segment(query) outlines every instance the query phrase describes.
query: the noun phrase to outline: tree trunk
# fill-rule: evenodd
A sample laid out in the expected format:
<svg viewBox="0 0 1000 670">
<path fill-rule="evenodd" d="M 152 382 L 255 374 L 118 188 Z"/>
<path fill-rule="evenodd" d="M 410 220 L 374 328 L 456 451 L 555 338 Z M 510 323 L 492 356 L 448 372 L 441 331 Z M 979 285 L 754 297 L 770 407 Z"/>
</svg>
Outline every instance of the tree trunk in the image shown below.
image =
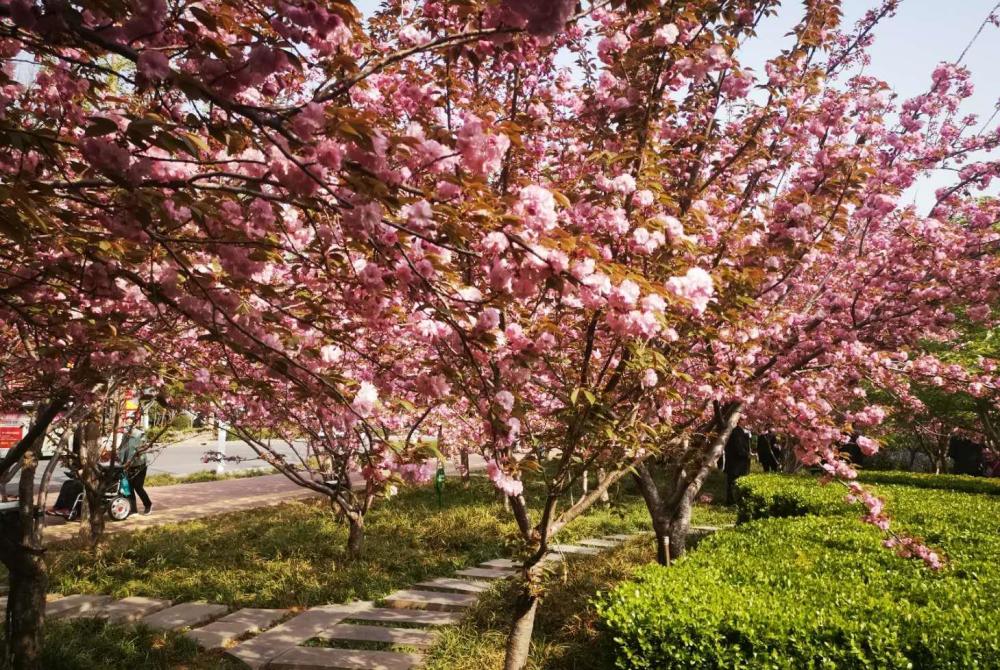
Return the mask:
<svg viewBox="0 0 1000 670">
<path fill-rule="evenodd" d="M 100 461 L 100 424 L 92 417 L 84 423 L 82 429 L 82 443 L 80 451 L 81 479 L 85 492 L 83 509 L 81 513 L 81 525 L 79 535 L 92 548 L 96 547 L 104 533 L 105 525 L 103 496 L 101 488 L 99 465 Z"/>
<path fill-rule="evenodd" d="M 657 562 L 664 566 L 669 565 L 670 558 L 669 551 L 670 544 L 669 531 L 669 519 L 662 509 L 663 504 L 659 490 L 646 463 L 636 465 L 634 477 L 651 518 L 652 526 L 655 534 L 657 551 Z"/>
<path fill-rule="evenodd" d="M 506 647 L 504 670 L 523 670 L 527 663 L 529 657 L 530 647 L 539 599 L 532 591 L 531 585 L 526 582 L 516 601 L 513 619 Z"/>
<path fill-rule="evenodd" d="M 43 638 L 45 601 L 48 583 L 46 566 L 40 553 L 33 553 L 40 548 L 36 546 L 28 548 L 19 547 L 10 558 L 3 561 L 8 569 L 10 588 L 7 605 L 6 632 L 8 644 L 8 661 L 14 670 L 42 670 L 41 653 Z M 33 527 L 20 535 L 33 535 L 40 540 L 40 532 Z M 36 527 L 40 525 L 39 520 L 32 520 L 31 525 Z M 14 538 L 4 537 L 5 543 Z"/>
<path fill-rule="evenodd" d="M 365 532 L 364 527 L 364 519 L 361 515 L 349 514 L 347 515 L 349 526 L 348 551 L 348 555 L 351 560 L 361 559 L 363 553 Z"/>
<path fill-rule="evenodd" d="M 607 475 L 605 468 L 599 467 L 597 471 L 597 477 L 599 482 L 603 481 Z M 606 489 L 600 496 L 600 501 L 605 504 L 610 504 L 610 498 L 609 494 Z"/>
<path fill-rule="evenodd" d="M 17 513 L 6 511 L 0 524 L 0 558 L 9 571 L 10 588 L 6 612 L 7 660 L 13 670 L 42 670 L 41 657 L 44 624 L 45 598 L 48 585 L 47 572 L 42 553 L 42 512 L 34 502 L 34 477 L 43 440 L 44 433 L 22 457 L 19 487 L 19 507 Z"/>
<path fill-rule="evenodd" d="M 468 485 L 470 481 L 470 464 L 469 451 L 466 449 L 462 449 L 460 453 L 460 461 L 462 470 L 461 479 L 464 485 Z"/>
<path fill-rule="evenodd" d="M 686 548 L 686 542 L 690 527 L 692 508 L 691 500 L 694 496 L 684 495 L 677 506 L 670 513 L 668 531 L 670 560 L 675 560 L 684 555 Z"/>
</svg>

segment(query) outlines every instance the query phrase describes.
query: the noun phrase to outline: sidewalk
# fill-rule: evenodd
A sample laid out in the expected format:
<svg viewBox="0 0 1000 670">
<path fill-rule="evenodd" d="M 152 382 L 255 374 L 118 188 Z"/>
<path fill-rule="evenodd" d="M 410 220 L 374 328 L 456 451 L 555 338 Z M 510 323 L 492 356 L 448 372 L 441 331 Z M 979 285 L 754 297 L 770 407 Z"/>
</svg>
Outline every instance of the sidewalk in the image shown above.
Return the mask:
<svg viewBox="0 0 1000 670">
<path fill-rule="evenodd" d="M 136 514 L 121 522 L 106 520 L 106 533 L 123 532 L 254 508 L 276 505 L 317 495 L 313 492 L 297 485 L 280 473 L 247 478 L 151 487 L 147 491 L 153 504 L 153 512 L 149 515 Z M 73 538 L 81 525 L 77 522 L 68 522 L 60 517 L 47 516 L 44 536 L 47 541 L 58 541 Z"/>
<path fill-rule="evenodd" d="M 238 511 L 270 506 L 317 496 L 315 492 L 297 485 L 283 475 L 275 474 L 236 479 L 172 485 L 146 488 L 154 507 L 150 515 L 135 514 L 120 523 L 106 519 L 106 533 L 127 532 L 162 525 L 212 516 Z M 80 527 L 79 522 L 68 522 L 62 517 L 47 516 L 44 537 L 47 542 L 67 540 L 76 536 Z M 485 465 L 481 458 L 474 457 L 470 467 L 474 471 L 483 469 Z M 448 477 L 455 477 L 458 473 L 452 463 L 446 463 Z"/>
</svg>

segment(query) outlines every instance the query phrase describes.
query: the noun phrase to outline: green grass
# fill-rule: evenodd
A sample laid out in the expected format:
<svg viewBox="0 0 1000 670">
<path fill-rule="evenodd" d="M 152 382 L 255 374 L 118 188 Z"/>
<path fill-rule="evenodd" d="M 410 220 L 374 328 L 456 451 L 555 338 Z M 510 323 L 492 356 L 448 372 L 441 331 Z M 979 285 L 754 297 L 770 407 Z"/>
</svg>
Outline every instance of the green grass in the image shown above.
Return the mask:
<svg viewBox="0 0 1000 670">
<path fill-rule="evenodd" d="M 316 501 L 293 503 L 109 536 L 94 554 L 72 541 L 49 548 L 50 592 L 98 593 L 121 597 L 136 595 L 169 599 L 178 602 L 203 599 L 236 607 L 302 607 L 361 599 L 377 600 L 400 588 L 497 557 L 516 557 L 520 545 L 510 515 L 499 503 L 491 483 L 475 476 L 468 488 L 448 482 L 440 510 L 432 487 L 412 488 L 376 506 L 368 516 L 366 557 L 353 563 L 346 558 L 346 528 L 335 519 L 328 506 Z M 45 667 L 90 670 L 110 668 L 168 668 L 172 670 L 235 670 L 236 665 L 217 654 L 199 653 L 184 637 L 86 621 L 53 624 L 47 634 Z M 550 667 L 599 668 L 603 665 L 576 665 L 587 660 L 596 634 L 594 611 L 587 603 L 594 593 L 625 577 L 626 568 L 652 557 L 652 541 L 596 557 L 572 561 L 551 575 L 552 592 L 539 613 L 540 642 L 535 653 Z M 481 659 L 502 656 L 509 594 L 489 594 L 468 624 L 444 632 L 441 644 L 432 651 L 433 668 L 489 668 Z M 610 505 L 598 505 L 559 534 L 558 541 L 648 529 L 646 508 L 629 484 L 612 490 Z M 715 506 L 698 506 L 694 521 L 703 524 L 732 523 L 734 511 Z M 529 485 L 528 496 L 539 495 L 538 487 Z"/>
<path fill-rule="evenodd" d="M 165 633 L 138 626 L 119 626 L 92 619 L 83 619 L 69 622 L 54 621 L 47 624 L 43 650 L 42 667 L 48 670 L 113 670 L 245 670 L 245 666 L 218 653 L 200 652 L 194 642 L 177 633 Z M 0 668 L 6 670 L 10 667 L 0 657 Z M 3 640 L 0 636 L 0 649 L 3 649 Z"/>
<path fill-rule="evenodd" d="M 270 468 L 254 468 L 245 470 L 227 471 L 220 475 L 213 470 L 206 470 L 180 476 L 167 473 L 159 473 L 148 476 L 144 482 L 146 487 L 154 487 L 171 485 L 247 478 L 275 474 L 276 471 Z"/>
<path fill-rule="evenodd" d="M 633 539 L 620 547 L 593 557 L 570 558 L 551 572 L 546 584 L 546 594 L 538 610 L 528 670 L 604 670 L 613 667 L 615 648 L 609 639 L 602 634 L 597 613 L 592 601 L 600 592 L 606 592 L 633 575 L 637 567 L 655 562 L 655 546 L 650 537 Z M 427 670 L 479 670 L 502 667 L 515 590 L 510 584 L 503 584 L 483 596 L 465 621 L 459 626 L 443 629 L 437 643 L 428 651 Z M 627 523 L 626 531 L 649 529 L 649 518 L 643 503 L 629 486 L 624 486 L 617 503 L 610 509 L 597 508 L 581 521 L 593 523 L 589 528 L 582 524 L 575 527 L 567 538 L 579 538 L 619 532 L 600 524 L 614 514 Z M 735 509 L 717 504 L 698 504 L 691 517 L 694 525 L 727 525 L 735 522 Z M 703 491 L 719 502 L 724 499 L 725 483 L 720 473 L 713 473 Z"/>
<path fill-rule="evenodd" d="M 438 509 L 435 492 L 430 486 L 411 489 L 376 506 L 368 516 L 365 558 L 352 562 L 346 556 L 346 527 L 335 519 L 328 506 L 316 500 L 242 512 L 110 536 L 93 555 L 72 542 L 49 549 L 50 591 L 65 593 L 100 593 L 121 597 L 138 595 L 182 601 L 203 599 L 239 607 L 302 607 L 360 599 L 379 599 L 394 590 L 497 557 L 516 555 L 519 546 L 510 514 L 502 509 L 489 482 L 475 477 L 467 490 L 457 484 L 446 486 L 443 509 Z M 649 521 L 640 499 L 623 486 L 609 506 L 600 505 L 576 521 L 559 536 L 561 540 L 646 529 Z M 731 521 L 723 512 L 698 510 L 700 523 Z"/>
<path fill-rule="evenodd" d="M 597 593 L 607 590 L 632 575 L 636 566 L 655 560 L 655 548 L 651 541 L 639 537 L 618 548 L 593 557 L 571 558 L 551 573 L 547 583 L 547 591 L 537 613 L 528 670 L 604 670 L 613 667 L 614 647 L 600 632 L 596 612 L 591 601 Z M 437 642 L 428 652 L 426 670 L 480 670 L 502 667 L 515 590 L 512 585 L 505 584 L 486 593 L 461 625 L 443 629 Z"/>
<path fill-rule="evenodd" d="M 119 597 L 139 595 L 182 601 L 204 599 L 237 607 L 297 607 L 382 597 L 396 588 L 504 554 L 505 539 L 512 527 L 486 490 L 487 484 L 477 483 L 471 489 L 449 488 L 444 509 L 438 510 L 433 490 L 426 487 L 408 491 L 374 508 L 367 520 L 366 556 L 351 562 L 346 555 L 346 529 L 321 501 L 294 503 L 158 527 L 109 537 L 94 555 L 72 544 L 50 550 L 51 590 L 66 593 L 103 593 Z"/>
<path fill-rule="evenodd" d="M 740 517 L 747 523 L 712 537 L 700 549 L 668 569 L 648 565 L 613 591 L 599 606 L 619 651 L 614 668 L 698 668 L 724 670 L 791 670 L 801 668 L 903 668 L 943 670 L 997 669 L 1000 665 L 1000 606 L 995 596 L 1000 590 L 1000 498 L 946 489 L 953 480 L 921 478 L 917 485 L 900 485 L 907 477 L 891 477 L 891 483 L 870 485 L 873 491 L 884 498 L 895 528 L 921 537 L 948 557 L 943 569 L 935 573 L 916 560 L 900 557 L 883 546 L 884 533 L 859 521 L 860 508 L 844 501 L 845 488 L 835 485 L 820 486 L 813 476 L 750 476 L 740 480 Z"/>
</svg>

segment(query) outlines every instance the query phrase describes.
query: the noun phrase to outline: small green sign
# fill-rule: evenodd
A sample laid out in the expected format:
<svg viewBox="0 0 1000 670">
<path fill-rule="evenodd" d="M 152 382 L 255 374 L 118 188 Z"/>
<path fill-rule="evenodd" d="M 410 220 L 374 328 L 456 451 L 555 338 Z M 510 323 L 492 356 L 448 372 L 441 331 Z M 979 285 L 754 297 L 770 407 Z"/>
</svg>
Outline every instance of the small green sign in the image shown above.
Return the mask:
<svg viewBox="0 0 1000 670">
<path fill-rule="evenodd" d="M 442 496 L 446 475 L 445 472 L 445 468 L 440 462 L 435 477 L 435 486 L 439 507 L 443 507 Z"/>
</svg>

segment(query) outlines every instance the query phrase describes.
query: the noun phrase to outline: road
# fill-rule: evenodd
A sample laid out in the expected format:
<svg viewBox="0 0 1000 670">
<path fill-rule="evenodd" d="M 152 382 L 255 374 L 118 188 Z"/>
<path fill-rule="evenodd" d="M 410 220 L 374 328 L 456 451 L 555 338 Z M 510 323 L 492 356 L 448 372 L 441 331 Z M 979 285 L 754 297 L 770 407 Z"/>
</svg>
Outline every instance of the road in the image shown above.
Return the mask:
<svg viewBox="0 0 1000 670">
<path fill-rule="evenodd" d="M 204 432 L 172 444 L 148 456 L 148 474 L 170 474 L 180 476 L 191 474 L 196 472 L 215 469 L 217 463 L 205 463 L 202 459 L 207 451 L 217 451 L 219 447 L 215 432 Z M 260 460 L 249 444 L 240 440 L 226 440 L 226 457 L 239 457 L 244 460 L 237 462 L 227 462 L 224 467 L 226 471 L 244 470 L 267 467 L 266 463 Z M 298 454 L 302 454 L 306 443 L 300 442 L 287 443 L 275 440 L 274 445 L 275 451 L 287 458 L 292 462 L 299 462 Z M 57 468 L 49 487 L 49 491 L 58 491 L 65 478 L 62 468 Z M 479 456 L 471 456 L 473 470 L 484 467 L 484 463 Z M 16 488 L 16 479 L 8 487 L 8 491 L 13 492 Z M 36 474 L 36 481 L 40 483 L 42 472 Z"/>
<path fill-rule="evenodd" d="M 203 456 L 208 451 L 218 451 L 219 445 L 215 432 L 203 432 L 169 445 L 148 455 L 148 474 L 170 474 L 179 476 L 188 475 L 196 472 L 215 469 L 217 464 L 203 462 Z M 246 460 L 225 463 L 225 471 L 245 470 L 268 467 L 253 451 L 250 445 L 240 440 L 226 440 L 226 455 L 230 457 L 236 456 Z M 295 443 L 291 446 L 276 441 L 274 450 L 292 460 L 296 460 L 296 448 L 301 452 L 305 443 Z M 61 467 L 55 471 L 49 487 L 49 491 L 57 491 L 66 478 Z M 8 492 L 16 488 L 16 475 L 14 480 L 8 487 Z M 43 474 L 40 469 L 36 476 L 36 482 L 40 483 Z"/>
<path fill-rule="evenodd" d="M 216 463 L 203 463 L 202 458 L 207 451 L 219 451 L 219 444 L 214 433 L 205 432 L 188 438 L 183 441 L 172 444 L 155 453 L 151 453 L 148 458 L 149 475 L 163 473 L 177 475 L 184 475 L 196 472 L 215 469 Z M 228 471 L 267 467 L 265 463 L 259 459 L 249 444 L 240 440 L 226 440 L 226 456 L 231 457 L 239 457 L 246 460 L 238 462 L 227 462 L 224 467 Z M 304 442 L 293 443 L 292 447 L 286 443 L 275 441 L 273 446 L 277 452 L 295 461 L 296 450 L 303 452 Z"/>
</svg>

